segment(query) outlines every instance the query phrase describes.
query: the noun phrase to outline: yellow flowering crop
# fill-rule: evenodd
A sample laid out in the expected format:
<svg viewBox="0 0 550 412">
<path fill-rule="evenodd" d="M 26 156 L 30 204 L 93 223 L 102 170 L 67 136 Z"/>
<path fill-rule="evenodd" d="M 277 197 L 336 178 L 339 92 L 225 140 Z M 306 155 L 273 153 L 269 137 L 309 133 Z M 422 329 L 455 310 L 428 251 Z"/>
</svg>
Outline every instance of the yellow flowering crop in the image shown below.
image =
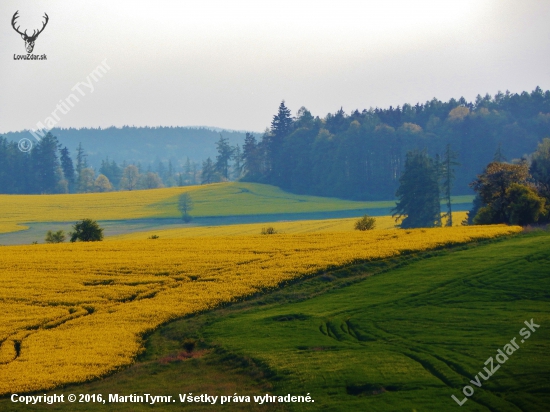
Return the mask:
<svg viewBox="0 0 550 412">
<path fill-rule="evenodd" d="M 350 232 L 355 231 L 354 227 L 358 217 L 352 218 L 291 221 L 285 221 L 265 223 L 237 224 L 233 225 L 213 226 L 183 227 L 168 229 L 160 229 L 117 235 L 105 239 L 108 240 L 131 240 L 146 239 L 151 236 L 156 235 L 163 239 L 168 239 L 194 237 L 231 236 L 253 235 L 261 233 L 262 228 L 273 227 L 278 233 L 287 234 L 323 233 L 332 232 Z M 396 229 L 396 224 L 395 219 L 391 216 L 376 216 L 376 229 Z M 461 223 L 466 217 L 467 212 L 453 212 L 453 226 L 461 226 Z"/>
<path fill-rule="evenodd" d="M 214 226 L 205 226 L 189 227 L 183 226 L 178 228 L 149 230 L 141 232 L 136 232 L 109 237 L 105 240 L 131 240 L 146 239 L 153 235 L 157 235 L 163 239 L 169 239 L 191 237 L 206 237 L 256 235 L 261 233 L 262 228 L 270 227 L 274 227 L 277 233 L 286 234 L 296 234 L 334 232 L 353 231 L 355 222 L 359 218 L 354 218 L 331 219 L 315 220 L 288 221 L 226 225 Z M 395 228 L 395 220 L 390 216 L 376 217 L 376 229 L 388 229 Z"/>
<path fill-rule="evenodd" d="M 0 247 L 0 394 L 46 389 L 70 382 L 81 382 L 98 377 L 131 363 L 142 347 L 142 336 L 164 322 L 263 290 L 275 287 L 291 279 L 325 269 L 367 260 L 391 257 L 407 251 L 420 251 L 445 245 L 495 237 L 520 231 L 519 227 L 493 226 L 475 226 L 434 229 L 354 231 L 348 232 L 187 238 Z"/>
<path fill-rule="evenodd" d="M 0 203 L 2 207 L 2 216 L 0 216 L 0 233 L 24 229 L 27 227 L 16 226 L 16 223 L 59 221 L 75 221 L 88 217 L 99 220 L 131 219 L 153 217 L 160 213 L 160 208 L 154 206 L 165 200 L 174 197 L 187 190 L 195 190 L 198 186 L 190 188 L 175 188 L 135 191 L 103 193 L 75 194 L 40 195 L 0 195 Z"/>
<path fill-rule="evenodd" d="M 21 224 L 28 222 L 49 222 L 74 221 L 86 218 L 97 220 L 120 220 L 150 218 L 180 218 L 181 214 L 177 207 L 179 194 L 186 192 L 191 194 L 194 203 L 193 216 L 224 216 L 315 212 L 365 209 L 371 207 L 393 207 L 394 202 L 362 202 L 312 196 L 293 195 L 273 186 L 252 183 L 236 182 L 226 182 L 206 185 L 116 192 L 76 194 L 34 195 L 0 195 L 0 204 L 2 212 L 0 216 L 0 233 L 26 229 Z"/>
</svg>

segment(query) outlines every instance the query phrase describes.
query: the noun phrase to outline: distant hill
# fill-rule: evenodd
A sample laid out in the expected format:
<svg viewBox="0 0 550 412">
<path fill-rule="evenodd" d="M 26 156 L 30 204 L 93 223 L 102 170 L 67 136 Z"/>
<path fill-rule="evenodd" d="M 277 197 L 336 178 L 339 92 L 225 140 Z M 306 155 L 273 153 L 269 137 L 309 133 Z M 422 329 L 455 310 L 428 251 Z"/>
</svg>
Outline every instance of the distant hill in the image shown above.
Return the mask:
<svg viewBox="0 0 550 412">
<path fill-rule="evenodd" d="M 214 159 L 217 153 L 215 142 L 222 136 L 229 139 L 231 145 L 242 145 L 246 132 L 226 130 L 212 127 L 133 127 L 125 126 L 121 128 L 112 127 L 105 129 L 84 128 L 80 129 L 61 129 L 55 128 L 50 131 L 56 136 L 61 144 L 68 147 L 73 158 L 80 142 L 87 153 L 89 164 L 97 168 L 106 157 L 119 163 L 125 161 L 145 165 L 158 162 L 171 160 L 175 165 L 183 163 L 188 156 L 192 161 L 199 162 L 209 157 Z M 9 140 L 18 141 L 24 137 L 34 140 L 28 131 L 7 133 L 3 135 Z"/>
</svg>

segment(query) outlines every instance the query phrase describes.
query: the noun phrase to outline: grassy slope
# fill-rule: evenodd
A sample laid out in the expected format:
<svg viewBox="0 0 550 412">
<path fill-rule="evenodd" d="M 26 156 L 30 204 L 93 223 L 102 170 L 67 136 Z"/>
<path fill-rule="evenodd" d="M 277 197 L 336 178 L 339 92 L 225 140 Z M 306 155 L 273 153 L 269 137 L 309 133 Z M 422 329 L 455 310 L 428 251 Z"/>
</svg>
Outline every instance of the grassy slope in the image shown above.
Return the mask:
<svg viewBox="0 0 550 412">
<path fill-rule="evenodd" d="M 525 320 L 533 318 L 541 328 L 485 383 L 461 409 L 471 411 L 545 411 L 550 399 L 548 340 L 550 274 L 550 235 L 546 233 L 518 237 L 463 250 L 424 254 L 422 259 L 411 256 L 395 261 L 400 267 L 375 276 L 369 276 L 396 263 L 379 262 L 325 274 L 257 299 L 168 324 L 149 337 L 146 352 L 134 367 L 104 380 L 51 392 L 62 393 L 139 393 L 172 394 L 193 392 L 214 394 L 311 393 L 316 400 L 313 410 L 358 411 L 438 411 L 459 409 L 449 395 L 454 394 L 461 400 L 460 391 L 484 365 L 485 360 L 517 335 Z M 49 407 L 16 405 L 2 399 L 1 410 L 113 410 L 113 405 L 102 406 L 79 404 Z M 191 337 L 200 339 L 200 350 L 207 350 L 201 357 L 181 362 L 169 357 L 181 350 L 181 340 Z M 117 411 L 150 410 L 149 406 L 134 404 L 117 404 Z M 237 405 L 200 408 L 195 405 L 188 410 L 241 410 Z M 178 403 L 157 410 L 181 410 Z"/>
<path fill-rule="evenodd" d="M 98 220 L 115 220 L 153 218 L 176 218 L 181 216 L 177 209 L 177 199 L 182 192 L 190 192 L 194 203 L 192 215 L 197 217 L 212 216 L 223 216 L 319 212 L 394 207 L 394 201 L 376 202 L 359 202 L 330 198 L 294 195 L 273 186 L 249 183 L 233 182 L 208 185 L 119 192 L 60 195 L 0 195 L 2 214 L 0 218 L 0 233 L 26 229 L 20 223 L 33 222 L 73 221 L 86 217 Z M 468 195 L 455 198 L 456 203 L 468 202 L 472 199 Z"/>
<path fill-rule="evenodd" d="M 550 336 L 550 277 L 550 235 L 522 237 L 432 259 L 425 260 L 380 276 L 375 276 L 359 284 L 299 303 L 264 309 L 256 309 L 239 316 L 220 319 L 203 332 L 207 340 L 213 340 L 227 349 L 263 361 L 284 378 L 275 387 L 276 392 L 309 392 L 329 410 L 409 411 L 414 410 L 447 411 L 458 407 L 451 398 L 452 393 L 462 400 L 461 391 L 484 365 L 485 360 L 514 337 L 518 337 L 524 321 L 533 318 L 541 327 L 480 389 L 476 388 L 475 394 L 462 409 L 490 411 L 544 411 L 550 401 L 550 359 L 548 343 Z M 372 392 L 385 391 L 377 396 Z"/>
</svg>

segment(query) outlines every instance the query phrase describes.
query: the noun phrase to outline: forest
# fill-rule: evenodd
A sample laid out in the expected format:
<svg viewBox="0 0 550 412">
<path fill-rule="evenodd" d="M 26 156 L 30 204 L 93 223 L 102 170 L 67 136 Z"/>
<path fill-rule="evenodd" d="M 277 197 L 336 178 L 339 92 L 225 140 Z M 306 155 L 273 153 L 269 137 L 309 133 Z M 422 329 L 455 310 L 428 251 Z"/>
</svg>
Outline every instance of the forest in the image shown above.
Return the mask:
<svg viewBox="0 0 550 412">
<path fill-rule="evenodd" d="M 230 131 L 217 128 L 197 127 L 147 127 L 121 126 L 123 127 L 93 128 L 53 128 L 49 132 L 56 137 L 62 145 L 67 147 L 73 155 L 80 143 L 85 148 L 88 163 L 97 170 L 100 166 L 101 162 L 107 158 L 121 164 L 125 161 L 129 164 L 140 164 L 146 170 L 150 165 L 153 170 L 158 166 L 159 161 L 163 161 L 166 166 L 169 160 L 175 167 L 184 165 L 187 157 L 193 162 L 199 163 L 208 157 L 217 155 L 214 144 L 219 138 L 221 133 L 232 145 L 241 144 L 244 140 L 245 132 Z M 18 142 L 23 138 L 28 138 L 36 146 L 37 140 L 26 130 L 3 134 L 8 141 Z"/>
<path fill-rule="evenodd" d="M 478 95 L 474 102 L 454 98 L 445 102 L 435 98 L 422 104 L 355 110 L 348 114 L 342 108 L 323 117 L 315 116 L 303 106 L 294 114 L 282 101 L 269 128 L 261 135 L 252 133 L 224 132 L 202 129 L 192 132 L 183 128 L 121 128 L 73 130 L 69 129 L 53 130 L 27 153 L 20 151 L 15 140 L 24 137 L 20 131 L 0 138 L 0 193 L 58 193 L 140 189 L 239 180 L 271 184 L 293 193 L 336 197 L 355 200 L 374 200 L 395 199 L 407 153 L 414 150 L 425 150 L 430 157 L 442 156 L 448 148 L 457 154 L 452 195 L 473 194 L 470 184 L 489 162 L 527 158 L 544 138 L 550 136 L 550 92 L 537 87 L 531 92 Z M 84 138 L 85 143 L 72 152 L 68 147 L 77 145 L 76 138 Z M 196 158 L 184 154 L 186 146 Z"/>
<path fill-rule="evenodd" d="M 461 98 L 444 102 L 434 99 L 425 103 L 385 109 L 354 110 L 349 116 L 342 109 L 323 118 L 315 117 L 304 107 L 300 108 L 294 117 L 282 101 L 269 129 L 259 141 L 252 134 L 247 135 L 243 148 L 244 180 L 269 183 L 295 193 L 336 197 L 359 200 L 391 199 L 395 197 L 407 152 L 415 150 L 425 150 L 432 158 L 443 154 L 448 146 L 457 153 L 456 180 L 453 190 L 454 195 L 473 193 L 468 186 L 491 160 L 510 161 L 526 156 L 535 150 L 544 137 L 550 136 L 550 91 L 544 91 L 537 87 L 534 91 L 517 94 L 499 92 L 494 96 L 477 97 L 474 103 Z"/>
<path fill-rule="evenodd" d="M 0 138 L 0 193 L 17 194 L 65 193 L 144 189 L 201 184 L 201 159 L 216 155 L 215 142 L 223 136 L 223 141 L 235 148 L 243 141 L 245 134 L 240 132 L 202 128 L 164 127 L 125 127 L 120 128 L 94 129 L 53 129 L 43 135 L 38 142 L 27 132 L 11 132 Z M 27 152 L 22 152 L 18 146 L 19 139 L 29 139 L 33 147 Z"/>
</svg>

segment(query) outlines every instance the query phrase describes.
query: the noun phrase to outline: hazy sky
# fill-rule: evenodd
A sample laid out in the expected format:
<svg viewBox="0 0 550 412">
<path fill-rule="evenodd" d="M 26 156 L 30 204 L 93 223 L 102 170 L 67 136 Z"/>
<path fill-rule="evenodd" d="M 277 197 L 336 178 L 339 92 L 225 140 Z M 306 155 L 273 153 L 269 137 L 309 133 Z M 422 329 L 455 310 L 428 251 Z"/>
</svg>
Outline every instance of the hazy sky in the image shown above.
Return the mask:
<svg viewBox="0 0 550 412">
<path fill-rule="evenodd" d="M 349 114 L 351 110 L 421 102 L 437 97 L 442 100 L 462 96 L 471 101 L 478 94 L 495 94 L 498 90 L 516 92 L 533 90 L 537 86 L 550 90 L 550 0 L 466 0 L 284 1 L 205 0 L 199 1 L 78 1 L 20 1 L 2 0 L 0 4 L 0 132 L 34 128 L 39 121 L 44 122 L 59 102 L 76 93 L 80 100 L 67 114 L 58 114 L 57 127 L 206 125 L 242 130 L 262 131 L 269 125 L 282 99 L 294 113 L 303 105 L 315 115 L 323 116 L 342 107 Z M 47 54 L 46 61 L 14 60 L 14 55 L 26 55 L 24 40 L 11 28 L 11 19 L 17 9 L 19 14 L 18 24 L 30 34 L 40 27 L 44 11 L 49 15 L 49 23 L 37 39 L 33 54 Z M 96 82 L 88 77 L 94 90 L 81 86 L 84 96 L 71 89 L 80 82 L 87 82 L 88 75 L 105 60 L 110 69 Z"/>
</svg>

